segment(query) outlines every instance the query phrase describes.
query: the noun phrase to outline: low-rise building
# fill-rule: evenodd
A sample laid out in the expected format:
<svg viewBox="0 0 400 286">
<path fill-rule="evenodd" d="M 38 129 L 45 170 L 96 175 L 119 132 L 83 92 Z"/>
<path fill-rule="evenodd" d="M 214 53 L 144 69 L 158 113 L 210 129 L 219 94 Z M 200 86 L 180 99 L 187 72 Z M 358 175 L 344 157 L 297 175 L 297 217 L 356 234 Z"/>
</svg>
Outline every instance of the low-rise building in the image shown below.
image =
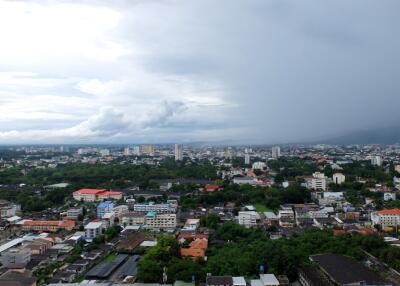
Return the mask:
<svg viewBox="0 0 400 286">
<path fill-rule="evenodd" d="M 169 200 L 165 203 L 162 203 L 158 204 L 150 202 L 150 203 L 141 204 L 137 203 L 134 204 L 134 211 L 140 212 L 144 212 L 169 213 L 176 213 L 178 205 L 177 201 L 175 200 Z"/>
<path fill-rule="evenodd" d="M 345 182 L 345 175 L 344 175 L 341 173 L 334 173 L 332 177 L 333 181 L 335 184 L 339 185 Z"/>
<path fill-rule="evenodd" d="M 325 191 L 326 189 L 326 178 L 324 174 L 325 173 L 315 172 L 312 176 L 305 179 L 305 181 L 307 189 L 317 190 L 321 190 Z"/>
<path fill-rule="evenodd" d="M 101 222 L 90 222 L 84 227 L 85 231 L 85 234 L 87 238 L 92 239 L 103 234 L 103 223 Z"/>
<path fill-rule="evenodd" d="M 68 230 L 72 230 L 75 226 L 75 221 L 71 220 L 55 221 L 33 220 L 25 220 L 22 225 L 22 230 L 27 231 L 39 231 L 56 232 L 59 230 L 63 229 Z"/>
<path fill-rule="evenodd" d="M 97 216 L 98 218 L 102 218 L 105 214 L 113 211 L 114 207 L 114 205 L 112 201 L 104 201 L 100 203 L 99 204 L 97 207 Z"/>
<path fill-rule="evenodd" d="M 27 247 L 23 246 L 21 247 L 8 249 L 8 250 L 1 253 L 1 257 L 0 257 L 2 265 L 7 268 L 10 269 L 25 268 L 25 267 L 31 259 L 31 249 Z"/>
<path fill-rule="evenodd" d="M 145 228 L 148 229 L 157 229 L 168 230 L 175 229 L 176 227 L 176 214 L 158 214 L 155 212 L 148 212 L 145 217 Z"/>
<path fill-rule="evenodd" d="M 257 225 L 257 222 L 260 218 L 259 214 L 255 211 L 240 211 L 238 214 L 238 223 L 245 226 L 246 228 L 252 227 Z"/>
<path fill-rule="evenodd" d="M 66 214 L 66 218 L 72 220 L 78 220 L 81 215 L 83 215 L 83 209 L 79 207 L 77 208 L 72 208 L 68 209 Z"/>
<path fill-rule="evenodd" d="M 371 216 L 371 220 L 374 225 L 380 225 L 382 228 L 387 227 L 395 227 L 400 226 L 400 209 L 384 209 L 386 210 L 377 211 L 372 213 Z"/>
<path fill-rule="evenodd" d="M 73 197 L 75 200 L 88 202 L 92 202 L 101 201 L 109 199 L 118 200 L 122 199 L 122 192 L 108 191 L 105 189 L 82 189 L 78 190 L 73 193 Z"/>
</svg>

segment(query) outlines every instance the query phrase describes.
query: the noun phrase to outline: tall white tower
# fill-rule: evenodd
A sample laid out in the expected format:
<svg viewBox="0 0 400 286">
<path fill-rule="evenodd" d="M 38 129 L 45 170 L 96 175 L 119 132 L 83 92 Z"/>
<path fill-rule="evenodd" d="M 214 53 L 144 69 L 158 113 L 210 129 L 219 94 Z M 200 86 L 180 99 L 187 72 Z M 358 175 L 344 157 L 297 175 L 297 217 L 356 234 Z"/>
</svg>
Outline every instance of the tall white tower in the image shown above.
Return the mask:
<svg viewBox="0 0 400 286">
<path fill-rule="evenodd" d="M 174 153 L 175 157 L 175 161 L 179 161 L 183 160 L 183 145 L 181 144 L 175 144 L 175 148 Z"/>
<path fill-rule="evenodd" d="M 276 146 L 272 147 L 272 158 L 277 159 L 281 156 L 280 149 L 280 147 L 279 146 Z"/>
</svg>

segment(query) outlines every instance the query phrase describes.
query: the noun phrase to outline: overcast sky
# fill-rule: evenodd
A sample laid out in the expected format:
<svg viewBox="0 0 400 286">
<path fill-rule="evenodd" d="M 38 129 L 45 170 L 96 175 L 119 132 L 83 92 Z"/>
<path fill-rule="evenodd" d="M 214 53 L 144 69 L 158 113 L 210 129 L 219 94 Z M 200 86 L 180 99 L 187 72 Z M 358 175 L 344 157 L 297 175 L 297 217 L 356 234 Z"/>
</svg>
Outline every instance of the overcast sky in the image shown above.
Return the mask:
<svg viewBox="0 0 400 286">
<path fill-rule="evenodd" d="M 398 124 L 399 119 L 400 95 L 400 1 L 345 0 L 341 1 L 226 0 L 138 1 L 121 1 L 78 1 L 0 1 L 0 143 L 91 143 L 188 142 L 195 141 L 251 143 L 271 143 L 296 141 L 322 137 L 353 130 Z"/>
</svg>

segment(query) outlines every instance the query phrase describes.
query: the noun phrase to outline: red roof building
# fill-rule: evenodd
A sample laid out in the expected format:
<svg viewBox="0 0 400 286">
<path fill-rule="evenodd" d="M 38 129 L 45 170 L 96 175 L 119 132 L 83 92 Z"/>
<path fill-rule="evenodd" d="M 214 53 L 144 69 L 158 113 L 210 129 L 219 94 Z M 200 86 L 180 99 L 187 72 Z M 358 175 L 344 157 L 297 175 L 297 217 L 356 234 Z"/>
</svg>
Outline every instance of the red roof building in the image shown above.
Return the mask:
<svg viewBox="0 0 400 286">
<path fill-rule="evenodd" d="M 90 202 L 101 201 L 105 199 L 113 199 L 117 200 L 122 199 L 122 192 L 110 191 L 105 190 L 107 189 L 81 189 L 79 190 L 74 192 L 73 195 L 74 199 L 80 201 L 85 201 Z"/>
</svg>

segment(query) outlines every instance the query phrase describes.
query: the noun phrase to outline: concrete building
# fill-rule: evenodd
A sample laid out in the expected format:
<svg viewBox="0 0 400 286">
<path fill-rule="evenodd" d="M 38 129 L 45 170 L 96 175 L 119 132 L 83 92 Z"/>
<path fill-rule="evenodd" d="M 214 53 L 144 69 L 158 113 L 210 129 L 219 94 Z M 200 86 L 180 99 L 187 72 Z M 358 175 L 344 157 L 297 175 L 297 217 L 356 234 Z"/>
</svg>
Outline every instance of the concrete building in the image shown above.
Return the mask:
<svg viewBox="0 0 400 286">
<path fill-rule="evenodd" d="M 153 211 L 151 211 L 146 214 L 145 219 L 145 228 L 154 230 L 157 229 L 167 230 L 176 228 L 176 214 L 158 214 Z"/>
<path fill-rule="evenodd" d="M 324 174 L 325 173 L 316 172 L 310 177 L 305 179 L 307 189 L 317 190 L 321 190 L 325 191 L 326 189 L 326 178 Z"/>
<path fill-rule="evenodd" d="M 183 145 L 181 144 L 175 144 L 174 153 L 175 157 L 175 161 L 179 161 L 183 160 Z"/>
<path fill-rule="evenodd" d="M 266 169 L 267 166 L 266 163 L 262 162 L 254 162 L 252 165 L 252 169 L 257 170 L 262 170 Z"/>
<path fill-rule="evenodd" d="M 380 156 L 376 155 L 377 156 L 373 156 L 371 159 L 371 165 L 376 166 L 381 166 L 382 164 L 382 158 Z"/>
<path fill-rule="evenodd" d="M 25 267 L 31 259 L 31 249 L 27 247 L 21 246 L 22 247 L 8 249 L 8 250 L 1 253 L 1 257 L 0 257 L 2 265 L 7 268 L 10 269 L 25 268 Z"/>
<path fill-rule="evenodd" d="M 56 232 L 61 229 L 68 230 L 72 230 L 75 226 L 75 221 L 70 220 L 58 221 L 54 221 L 34 220 L 25 220 L 22 225 L 22 230 L 25 231 L 37 231 Z"/>
<path fill-rule="evenodd" d="M 176 213 L 178 205 L 177 201 L 175 200 L 169 200 L 165 203 L 156 204 L 151 202 L 142 204 L 136 203 L 134 205 L 134 211 L 139 212 L 148 212 L 153 211 L 157 213 Z"/>
<path fill-rule="evenodd" d="M 125 147 L 124 149 L 124 153 L 123 151 L 124 156 L 128 156 L 132 155 L 132 151 L 131 151 L 130 147 Z"/>
<path fill-rule="evenodd" d="M 142 144 L 144 145 L 140 145 L 140 153 L 142 154 L 149 155 L 153 155 L 155 150 L 154 145 L 148 144 Z"/>
<path fill-rule="evenodd" d="M 277 159 L 281 156 L 280 146 L 279 148 L 279 146 L 274 146 L 274 148 L 273 146 L 271 150 L 272 154 L 272 158 Z"/>
<path fill-rule="evenodd" d="M 238 214 L 238 223 L 245 226 L 245 227 L 249 228 L 257 225 L 257 222 L 260 218 L 259 214 L 255 211 L 240 211 Z"/>
<path fill-rule="evenodd" d="M 279 286 L 280 284 L 280 283 L 274 274 L 260 274 L 260 279 L 252 280 L 250 281 L 250 285 L 253 286 Z"/>
<path fill-rule="evenodd" d="M 104 229 L 103 228 L 103 223 L 101 222 L 90 222 L 84 227 L 85 231 L 85 236 L 88 238 L 92 239 L 103 234 Z"/>
<path fill-rule="evenodd" d="M 118 200 L 122 199 L 122 192 L 108 191 L 104 189 L 82 189 L 78 190 L 73 193 L 73 198 L 78 201 L 91 202 L 93 202 L 113 199 L 114 200 Z"/>
<path fill-rule="evenodd" d="M 78 220 L 79 216 L 83 215 L 83 209 L 81 208 L 72 208 L 68 209 L 66 214 L 66 218 L 70 220 Z"/>
<path fill-rule="evenodd" d="M 126 227 L 124 226 L 133 225 L 144 225 L 145 223 L 145 214 L 142 212 L 127 212 L 129 213 L 124 213 L 120 218 L 120 225 Z"/>
<path fill-rule="evenodd" d="M 6 200 L 0 200 L 0 218 L 7 218 L 15 216 L 16 214 L 20 209 L 20 205 L 15 204 L 10 202 Z"/>
<path fill-rule="evenodd" d="M 108 149 L 102 149 L 99 151 L 101 156 L 103 157 L 110 156 L 110 150 Z"/>
<path fill-rule="evenodd" d="M 103 216 L 107 213 L 109 213 L 113 211 L 114 207 L 114 205 L 112 201 L 104 201 L 100 203 L 99 204 L 97 207 L 97 217 L 99 218 L 103 218 Z"/>
<path fill-rule="evenodd" d="M 248 154 L 246 153 L 244 157 L 244 163 L 247 165 L 251 164 L 250 163 L 250 154 Z"/>
<path fill-rule="evenodd" d="M 345 182 L 345 175 L 344 175 L 341 173 L 334 173 L 332 178 L 334 183 L 338 185 L 339 185 Z"/>
<path fill-rule="evenodd" d="M 388 227 L 396 227 L 400 226 L 400 209 L 384 209 L 384 210 L 373 212 L 371 215 L 371 220 L 374 225 L 379 225 L 383 228 Z"/>
</svg>

